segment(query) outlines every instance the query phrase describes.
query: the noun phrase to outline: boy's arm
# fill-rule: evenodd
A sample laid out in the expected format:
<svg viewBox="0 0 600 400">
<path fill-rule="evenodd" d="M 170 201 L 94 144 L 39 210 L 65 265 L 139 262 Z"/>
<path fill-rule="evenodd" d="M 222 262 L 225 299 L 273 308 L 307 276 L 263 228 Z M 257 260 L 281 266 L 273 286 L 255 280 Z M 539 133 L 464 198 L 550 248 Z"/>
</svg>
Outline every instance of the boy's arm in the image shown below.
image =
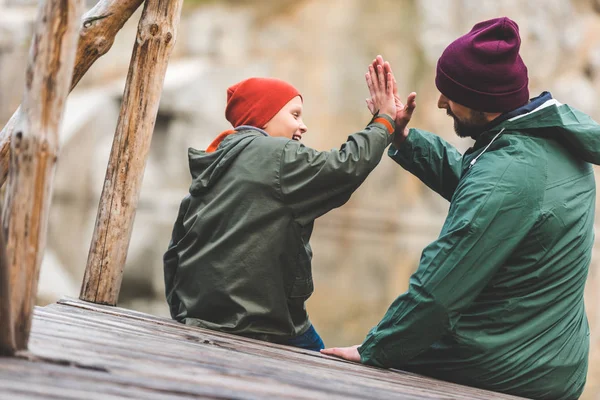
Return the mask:
<svg viewBox="0 0 600 400">
<path fill-rule="evenodd" d="M 395 125 L 394 120 L 386 115 L 381 115 L 374 118 L 364 130 L 351 135 L 339 150 L 335 150 L 320 152 L 305 146 L 298 142 L 290 141 L 284 147 L 281 155 L 279 181 L 281 195 L 285 204 L 291 208 L 298 223 L 305 225 L 334 208 L 338 207 L 344 204 L 380 161 L 386 147 L 390 144 Z"/>
<path fill-rule="evenodd" d="M 387 153 L 394 161 L 417 177 L 430 188 L 446 199 L 450 201 L 460 179 L 462 167 L 462 156 L 456 148 L 435 134 L 421 130 L 412 128 L 403 142 L 396 147 L 392 145 Z"/>
</svg>

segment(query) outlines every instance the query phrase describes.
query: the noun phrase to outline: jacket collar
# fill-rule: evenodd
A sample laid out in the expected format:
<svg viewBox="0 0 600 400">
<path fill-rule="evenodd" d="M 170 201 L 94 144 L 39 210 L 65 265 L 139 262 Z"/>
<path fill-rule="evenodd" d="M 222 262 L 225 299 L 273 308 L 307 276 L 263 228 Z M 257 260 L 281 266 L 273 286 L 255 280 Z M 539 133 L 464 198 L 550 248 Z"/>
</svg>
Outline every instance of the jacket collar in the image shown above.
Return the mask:
<svg viewBox="0 0 600 400">
<path fill-rule="evenodd" d="M 247 130 L 252 130 L 257 131 L 264 135 L 265 136 L 269 136 L 269 134 L 265 131 L 264 130 L 253 126 L 247 125 L 242 125 L 237 127 L 233 130 L 240 132 L 238 131 Z"/>
<path fill-rule="evenodd" d="M 506 121 L 508 121 L 529 113 L 538 108 L 548 101 L 554 99 L 549 91 L 544 91 L 538 96 L 532 99 L 525 105 L 514 110 L 512 110 L 502 114 L 485 126 L 480 134 L 473 138 L 476 142 L 472 149 L 477 149 L 486 145 L 491 141 L 498 132 L 501 124 Z"/>
<path fill-rule="evenodd" d="M 522 115 L 529 113 L 542 105 L 553 97 L 550 92 L 545 91 L 536 97 L 531 99 L 527 104 L 516 109 L 506 112 L 502 114 L 492 121 L 483 127 L 481 133 L 472 139 L 476 140 L 485 135 L 503 122 L 516 117 Z"/>
</svg>

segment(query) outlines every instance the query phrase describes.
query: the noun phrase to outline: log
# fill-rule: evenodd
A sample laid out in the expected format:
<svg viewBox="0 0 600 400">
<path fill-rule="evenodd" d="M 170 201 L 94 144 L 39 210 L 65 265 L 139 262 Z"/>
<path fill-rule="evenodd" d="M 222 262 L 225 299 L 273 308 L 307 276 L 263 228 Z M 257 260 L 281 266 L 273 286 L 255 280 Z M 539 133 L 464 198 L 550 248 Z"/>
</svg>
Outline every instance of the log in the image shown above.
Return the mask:
<svg viewBox="0 0 600 400">
<path fill-rule="evenodd" d="M 176 38 L 183 0 L 162 1 L 158 0 L 147 0 L 144 6 L 128 74 L 119 118 L 108 165 L 80 296 L 81 300 L 108 305 L 116 305 L 121 284 L 123 269 L 125 263 L 145 166 L 149 151 L 167 66 Z"/>
<path fill-rule="evenodd" d="M 8 179 L 2 228 L 6 231 L 11 304 L 16 346 L 18 350 L 27 348 L 33 309 L 37 292 L 38 278 L 46 240 L 48 213 L 51 197 L 53 175 L 58 154 L 59 129 L 72 76 L 83 0 L 48 0 L 40 4 L 26 72 L 26 85 L 21 110 L 15 124 L 15 133 L 11 145 L 10 175 Z"/>
<path fill-rule="evenodd" d="M 125 23 L 138 8 L 144 0 L 100 0 L 94 7 L 85 14 L 81 20 L 81 24 L 75 64 L 71 85 L 71 90 L 76 86 L 94 62 L 108 52 L 114 42 L 115 37 Z M 18 114 L 19 108 L 0 133 L 0 188 L 5 182 L 8 174 L 10 155 L 10 144 Z"/>
<path fill-rule="evenodd" d="M 6 246 L 4 234 L 4 230 L 0 228 L 0 356 L 13 356 L 16 350 L 16 346 L 14 338 L 14 324 L 12 318 L 11 301 L 9 281 L 10 275 L 6 252 Z"/>
</svg>

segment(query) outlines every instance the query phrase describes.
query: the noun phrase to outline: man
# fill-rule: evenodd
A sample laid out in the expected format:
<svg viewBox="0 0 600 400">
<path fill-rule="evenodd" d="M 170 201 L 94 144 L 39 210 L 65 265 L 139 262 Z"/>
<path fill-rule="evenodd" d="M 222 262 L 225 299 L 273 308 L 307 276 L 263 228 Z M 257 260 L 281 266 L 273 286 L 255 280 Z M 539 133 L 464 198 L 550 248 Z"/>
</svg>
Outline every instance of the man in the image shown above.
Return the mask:
<svg viewBox="0 0 600 400">
<path fill-rule="evenodd" d="M 438 239 L 424 249 L 417 271 L 411 276 L 408 290 L 394 301 L 380 323 L 372 329 L 361 346 L 323 350 L 327 354 L 386 368 L 397 368 L 476 387 L 538 399 L 576 399 L 585 385 L 589 347 L 589 329 L 584 307 L 583 295 L 594 238 L 595 182 L 591 163 L 600 163 L 600 126 L 586 115 L 555 100 L 547 92 L 529 101 L 527 69 L 519 55 L 520 40 L 517 24 L 505 17 L 482 22 L 447 47 L 437 63 L 436 85 L 441 94 L 437 105 L 452 117 L 457 135 L 475 139 L 475 144 L 463 155 L 440 137 L 418 129 L 407 129 L 396 119 L 397 134 L 388 154 L 397 162 L 450 202 L 449 212 Z"/>
</svg>

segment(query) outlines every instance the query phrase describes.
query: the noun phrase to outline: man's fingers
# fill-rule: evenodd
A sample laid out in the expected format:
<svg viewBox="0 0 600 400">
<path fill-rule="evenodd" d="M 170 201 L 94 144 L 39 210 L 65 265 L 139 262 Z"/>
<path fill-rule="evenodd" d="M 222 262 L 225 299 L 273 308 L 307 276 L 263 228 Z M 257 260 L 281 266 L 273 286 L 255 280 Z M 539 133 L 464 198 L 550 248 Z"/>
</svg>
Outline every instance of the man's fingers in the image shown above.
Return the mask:
<svg viewBox="0 0 600 400">
<path fill-rule="evenodd" d="M 414 92 L 413 92 L 409 94 L 407 101 L 406 108 L 409 113 L 412 113 L 416 107 L 416 98 L 417 94 Z"/>
<path fill-rule="evenodd" d="M 322 350 L 321 349 L 321 353 L 324 354 L 339 357 L 351 361 L 356 362 L 360 362 L 360 355 L 358 351 L 359 344 L 355 346 L 339 348 L 330 348 Z"/>
<path fill-rule="evenodd" d="M 393 78 L 392 74 L 388 72 L 387 74 L 386 85 L 386 94 L 389 96 L 393 95 Z"/>
<path fill-rule="evenodd" d="M 340 356 L 340 348 L 328 348 L 320 350 L 321 353 L 324 354 L 336 356 Z"/>
</svg>

